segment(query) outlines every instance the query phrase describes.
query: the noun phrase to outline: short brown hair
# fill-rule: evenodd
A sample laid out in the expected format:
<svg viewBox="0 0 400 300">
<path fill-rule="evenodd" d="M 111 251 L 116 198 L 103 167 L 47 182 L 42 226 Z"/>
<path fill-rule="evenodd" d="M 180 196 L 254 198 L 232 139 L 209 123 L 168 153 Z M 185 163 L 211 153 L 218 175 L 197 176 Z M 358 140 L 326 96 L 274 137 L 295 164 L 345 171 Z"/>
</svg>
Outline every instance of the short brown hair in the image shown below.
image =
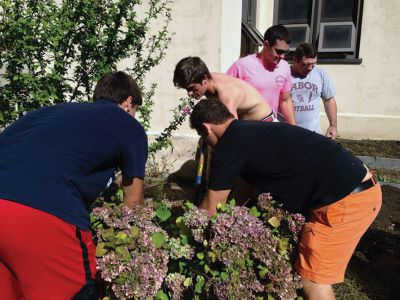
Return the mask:
<svg viewBox="0 0 400 300">
<path fill-rule="evenodd" d="M 221 124 L 225 122 L 225 121 L 234 117 L 230 112 L 226 106 L 216 98 L 206 98 L 208 99 L 201 100 L 195 105 L 191 114 L 190 119 L 190 124 L 192 128 L 201 133 L 203 129 L 203 123 L 217 124 Z"/>
<path fill-rule="evenodd" d="M 303 44 L 298 45 L 293 54 L 294 59 L 297 61 L 301 60 L 304 57 L 309 58 L 313 58 L 317 57 L 318 51 L 317 53 L 317 49 L 311 44 L 307 43 L 301 43 Z"/>
<path fill-rule="evenodd" d="M 282 40 L 287 41 L 287 45 L 291 43 L 290 34 L 288 30 L 285 26 L 279 24 L 270 27 L 267 29 L 264 35 L 264 41 L 268 41 L 269 45 L 274 45 L 277 39 Z"/>
<path fill-rule="evenodd" d="M 125 101 L 128 97 L 132 96 L 132 104 L 141 106 L 142 102 L 142 94 L 140 88 L 132 77 L 124 72 L 118 70 L 117 72 L 105 74 L 97 83 L 94 91 L 93 100 L 108 99 L 120 104 Z"/>
<path fill-rule="evenodd" d="M 174 85 L 182 88 L 186 88 L 192 83 L 200 83 L 205 75 L 208 79 L 212 78 L 210 73 L 205 63 L 198 57 L 185 57 L 179 61 L 175 68 L 174 73 L 173 81 Z"/>
</svg>

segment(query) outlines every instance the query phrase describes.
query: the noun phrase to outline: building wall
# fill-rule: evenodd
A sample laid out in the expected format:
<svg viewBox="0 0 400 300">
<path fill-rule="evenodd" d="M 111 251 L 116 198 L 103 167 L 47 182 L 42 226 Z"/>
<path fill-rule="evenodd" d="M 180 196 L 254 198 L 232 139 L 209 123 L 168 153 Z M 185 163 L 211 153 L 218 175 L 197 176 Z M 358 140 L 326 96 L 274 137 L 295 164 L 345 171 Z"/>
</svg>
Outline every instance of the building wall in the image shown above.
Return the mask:
<svg viewBox="0 0 400 300">
<path fill-rule="evenodd" d="M 394 0 L 379 1 L 365 0 L 364 5 L 360 56 L 363 62 L 359 65 L 322 65 L 331 76 L 337 88 L 338 116 L 339 135 L 343 138 L 395 139 L 400 141 L 400 109 L 397 98 L 400 93 L 400 74 L 395 67 L 396 52 L 400 47 L 397 26 L 400 15 L 400 1 Z M 170 111 L 178 104 L 178 98 L 186 96 L 186 91 L 176 89 L 172 82 L 174 66 L 182 58 L 188 56 L 200 56 L 206 63 L 211 71 L 225 72 L 229 65 L 237 59 L 240 52 L 241 0 L 175 0 L 172 5 L 173 20 L 169 29 L 174 33 L 172 42 L 162 63 L 153 70 L 147 78 L 147 82 L 157 82 L 158 86 L 156 94 L 152 125 L 149 135 L 151 139 L 169 125 L 172 115 Z M 197 134 L 186 123 L 174 134 L 173 147 L 164 153 L 170 160 L 175 170 L 193 160 L 198 140 Z M 265 29 L 273 24 L 273 0 L 258 0 L 258 7 L 260 14 L 257 20 L 260 32 L 264 33 Z M 326 127 L 326 118 L 321 111 L 323 127 Z M 192 170 L 185 174 L 194 174 Z"/>
<path fill-rule="evenodd" d="M 158 86 L 154 98 L 155 102 L 151 133 L 156 133 L 168 126 L 172 115 L 171 110 L 179 103 L 179 99 L 186 96 L 186 91 L 175 87 L 172 82 L 174 69 L 179 60 L 187 56 L 198 56 L 204 60 L 211 72 L 219 72 L 228 68 L 232 62 L 238 58 L 240 52 L 241 14 L 241 0 L 194 0 L 190 1 L 182 0 L 172 1 L 172 20 L 169 29 L 173 34 L 172 41 L 161 64 L 153 69 L 146 79 L 148 84 L 156 82 Z M 195 136 L 195 132 L 189 128 L 187 123 L 179 130 L 178 135 L 191 135 Z"/>
<path fill-rule="evenodd" d="M 187 56 L 198 56 L 204 60 L 211 72 L 223 72 L 239 57 L 240 49 L 242 0 L 174 0 L 172 4 L 172 20 L 169 29 L 173 34 L 172 41 L 161 64 L 153 69 L 146 78 L 146 83 L 150 84 L 154 82 L 158 84 L 154 98 L 155 104 L 152 116 L 151 129 L 148 133 L 150 141 L 168 126 L 172 118 L 172 110 L 178 105 L 179 99 L 186 96 L 186 91 L 175 87 L 172 82 L 174 69 L 179 60 Z M 187 121 L 174 134 L 172 148 L 157 156 L 167 156 L 174 170 L 179 169 L 183 165 L 194 158 L 198 140 L 198 134 L 190 128 Z"/>
</svg>

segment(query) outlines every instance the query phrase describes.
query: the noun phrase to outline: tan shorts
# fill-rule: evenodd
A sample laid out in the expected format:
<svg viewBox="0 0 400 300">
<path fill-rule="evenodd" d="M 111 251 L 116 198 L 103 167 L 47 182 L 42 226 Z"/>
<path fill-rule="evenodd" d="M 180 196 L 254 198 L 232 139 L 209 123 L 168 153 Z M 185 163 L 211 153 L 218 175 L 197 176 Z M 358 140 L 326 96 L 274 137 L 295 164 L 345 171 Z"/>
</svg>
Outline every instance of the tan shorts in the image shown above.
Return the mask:
<svg viewBox="0 0 400 300">
<path fill-rule="evenodd" d="M 299 253 L 295 266 L 301 277 L 317 283 L 326 284 L 332 284 L 343 282 L 346 268 L 355 249 L 360 239 L 376 217 L 381 207 L 382 201 L 382 196 L 381 189 L 378 183 L 372 187 L 364 191 L 348 195 L 339 201 L 332 204 L 320 207 L 312 210 L 308 222 L 304 225 L 300 240 Z"/>
</svg>

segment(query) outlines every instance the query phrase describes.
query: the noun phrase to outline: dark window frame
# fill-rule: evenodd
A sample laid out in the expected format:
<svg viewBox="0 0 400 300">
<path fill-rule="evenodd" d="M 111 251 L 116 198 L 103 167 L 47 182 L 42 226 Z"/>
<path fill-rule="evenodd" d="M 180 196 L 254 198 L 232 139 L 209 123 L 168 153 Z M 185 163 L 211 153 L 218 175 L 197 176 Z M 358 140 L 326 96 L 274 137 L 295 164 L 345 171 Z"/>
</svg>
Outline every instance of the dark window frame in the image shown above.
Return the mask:
<svg viewBox="0 0 400 300">
<path fill-rule="evenodd" d="M 319 43 L 321 23 L 324 24 L 332 22 L 341 22 L 350 21 L 354 23 L 355 31 L 355 46 L 354 51 L 331 51 L 323 52 L 319 51 L 318 56 L 318 62 L 322 64 L 360 64 L 363 60 L 359 57 L 360 43 L 360 39 L 362 23 L 362 16 L 364 0 L 354 0 L 353 15 L 352 17 L 334 18 L 327 18 L 322 21 L 322 15 L 325 3 L 327 0 L 309 0 L 308 8 L 310 17 L 309 15 L 308 23 L 298 23 L 287 21 L 280 24 L 287 25 L 299 24 L 300 26 L 307 25 L 310 27 L 310 33 L 308 42 L 313 44 L 318 50 Z M 282 0 L 274 0 L 273 24 L 279 24 L 278 15 L 279 17 L 279 6 Z M 292 59 L 289 55 L 288 60 Z M 292 51 L 295 48 L 291 47 Z"/>
</svg>

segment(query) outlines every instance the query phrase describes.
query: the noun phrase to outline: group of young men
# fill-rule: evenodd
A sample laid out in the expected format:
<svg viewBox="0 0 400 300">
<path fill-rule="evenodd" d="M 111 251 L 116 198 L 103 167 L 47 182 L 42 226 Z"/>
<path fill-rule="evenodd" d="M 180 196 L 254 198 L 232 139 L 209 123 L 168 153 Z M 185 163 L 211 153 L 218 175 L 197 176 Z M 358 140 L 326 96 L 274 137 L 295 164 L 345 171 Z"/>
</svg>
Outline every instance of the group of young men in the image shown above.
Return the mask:
<svg viewBox="0 0 400 300">
<path fill-rule="evenodd" d="M 284 58 L 289 52 L 290 37 L 287 29 L 281 25 L 269 27 L 264 36 L 264 44 L 261 52 L 249 55 L 239 59 L 227 70 L 226 75 L 221 73 L 210 73 L 205 63 L 199 57 L 186 57 L 177 64 L 174 74 L 174 85 L 187 90 L 189 96 L 198 99 L 204 96 L 208 97 L 216 97 L 226 105 L 235 118 L 250 120 L 277 121 L 281 115 L 286 123 L 299 126 L 321 134 L 320 119 L 320 103 L 322 98 L 329 122 L 329 126 L 325 135 L 335 140 L 337 133 L 337 112 L 335 96 L 335 89 L 328 74 L 322 69 L 316 67 L 317 57 L 317 51 L 313 45 L 306 43 L 300 44 L 293 53 L 294 62 L 291 67 Z M 267 109 L 271 114 L 265 115 Z M 267 108 L 261 106 L 267 103 Z M 233 78 L 242 79 L 239 81 Z"/>
<path fill-rule="evenodd" d="M 290 38 L 285 26 L 277 25 L 266 30 L 262 52 L 239 59 L 225 74 L 210 73 L 203 61 L 197 57 L 186 57 L 176 65 L 173 82 L 176 86 L 186 89 L 189 96 L 200 100 L 195 106 L 190 118 L 191 125 L 206 142 L 214 148 L 208 190 L 200 206 L 215 215 L 217 204 L 227 200 L 239 177 L 261 192 L 269 192 L 288 209 L 307 215 L 307 222 L 302 231 L 299 254 L 295 266 L 302 279 L 305 299 L 334 299 L 331 284 L 343 281 L 346 266 L 359 240 L 379 212 L 382 197 L 379 184 L 373 174 L 356 158 L 332 140 L 336 137 L 336 106 L 333 87 L 326 73 L 315 67 L 317 53 L 311 45 L 303 44 L 296 49 L 292 68 L 284 59 L 289 48 Z M 147 138 L 142 126 L 134 119 L 135 113 L 142 100 L 140 90 L 131 77 L 120 71 L 102 77 L 96 86 L 92 103 L 68 103 L 40 109 L 23 117 L 3 131 L 0 137 L 0 299 L 98 299 L 95 278 L 95 247 L 91 238 L 88 209 L 118 169 L 122 170 L 126 206 L 132 208 L 143 203 L 143 182 L 147 151 Z M 329 138 L 319 134 L 319 98 L 323 99 L 330 125 L 326 134 Z M 281 112 L 287 123 L 276 121 Z"/>
</svg>

